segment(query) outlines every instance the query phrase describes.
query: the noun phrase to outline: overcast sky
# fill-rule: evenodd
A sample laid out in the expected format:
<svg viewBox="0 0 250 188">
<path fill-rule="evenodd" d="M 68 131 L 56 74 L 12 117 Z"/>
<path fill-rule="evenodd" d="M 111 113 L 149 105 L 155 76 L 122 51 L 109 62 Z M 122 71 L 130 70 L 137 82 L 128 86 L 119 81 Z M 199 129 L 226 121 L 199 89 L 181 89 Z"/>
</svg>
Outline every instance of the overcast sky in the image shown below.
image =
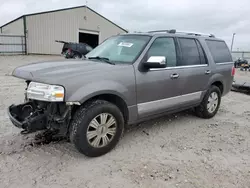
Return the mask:
<svg viewBox="0 0 250 188">
<path fill-rule="evenodd" d="M 197 31 L 197 32 L 212 33 L 219 37 L 225 39 L 230 48 L 231 42 L 232 34 L 236 33 L 234 45 L 234 50 L 250 50 L 250 0 L 168 0 L 95 0 L 87 0 L 87 5 L 96 11 L 122 27 L 131 31 L 143 31 L 161 29 L 169 29 L 174 28 L 178 30 Z M 0 0 L 0 26 L 11 20 L 24 14 L 76 6 L 86 5 L 86 0 L 6 0 Z"/>
</svg>

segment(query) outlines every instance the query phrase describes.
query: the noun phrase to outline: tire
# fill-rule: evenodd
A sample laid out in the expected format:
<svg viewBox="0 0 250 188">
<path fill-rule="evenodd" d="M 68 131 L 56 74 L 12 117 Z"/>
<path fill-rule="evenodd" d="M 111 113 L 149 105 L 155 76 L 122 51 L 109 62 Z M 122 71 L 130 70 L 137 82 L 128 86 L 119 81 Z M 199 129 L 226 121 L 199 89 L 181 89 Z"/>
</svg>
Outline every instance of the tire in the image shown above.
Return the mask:
<svg viewBox="0 0 250 188">
<path fill-rule="evenodd" d="M 197 116 L 202 118 L 207 119 L 214 117 L 218 110 L 220 106 L 221 100 L 221 92 L 219 88 L 217 86 L 213 85 L 212 85 L 210 89 L 208 90 L 203 99 L 203 100 L 199 106 L 195 108 L 195 112 Z M 217 106 L 213 108 L 208 109 L 209 101 L 209 97 L 214 93 L 218 94 L 217 95 Z M 214 109 L 212 112 L 211 109 Z M 212 106 L 211 104 L 213 103 L 209 104 Z"/>
<path fill-rule="evenodd" d="M 97 157 L 105 154 L 112 150 L 116 146 L 120 139 L 123 133 L 124 127 L 124 120 L 123 116 L 121 112 L 117 106 L 113 104 L 103 100 L 96 100 L 89 103 L 81 107 L 75 112 L 70 128 L 70 140 L 75 146 L 79 152 L 89 157 Z M 105 146 L 95 147 L 92 145 L 97 138 L 97 136 L 93 138 L 92 137 L 93 141 L 87 138 L 87 133 L 94 131 L 89 129 L 93 129 L 92 124 L 91 124 L 94 120 L 98 120 L 99 115 L 104 113 L 108 115 L 106 121 L 109 122 L 108 119 L 110 120 L 112 116 L 115 120 L 116 128 L 111 128 L 112 130 L 117 129 L 111 134 L 114 134 L 112 138 L 109 137 L 112 136 L 106 133 L 110 141 L 108 144 L 104 145 L 104 138 L 100 135 L 99 138 L 102 137 L 99 142 L 101 145 L 101 143 Z M 101 128 L 101 134 L 105 131 Z M 95 133 L 99 129 L 94 129 Z M 99 123 L 101 119 L 100 117 Z M 97 126 L 100 127 L 101 125 Z"/>
<path fill-rule="evenodd" d="M 73 55 L 73 59 L 81 59 L 82 56 L 80 54 L 76 53 Z"/>
</svg>

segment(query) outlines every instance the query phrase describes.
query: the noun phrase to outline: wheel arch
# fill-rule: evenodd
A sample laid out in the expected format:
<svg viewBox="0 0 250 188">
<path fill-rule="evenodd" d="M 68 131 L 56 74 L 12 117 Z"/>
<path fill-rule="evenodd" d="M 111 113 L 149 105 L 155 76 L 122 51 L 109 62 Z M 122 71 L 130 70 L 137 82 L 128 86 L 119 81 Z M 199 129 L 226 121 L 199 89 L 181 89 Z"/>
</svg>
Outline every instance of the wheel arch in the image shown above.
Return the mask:
<svg viewBox="0 0 250 188">
<path fill-rule="evenodd" d="M 211 85 L 217 86 L 219 88 L 221 92 L 222 95 L 224 91 L 224 86 L 222 81 L 214 81 Z"/>
<path fill-rule="evenodd" d="M 206 89 L 209 89 L 212 85 L 217 86 L 220 90 L 222 95 L 223 95 L 225 87 L 224 88 L 225 84 L 225 83 L 223 79 L 224 78 L 223 75 L 219 74 L 217 74 L 213 75 L 210 79 L 208 84 L 208 88 Z"/>
<path fill-rule="evenodd" d="M 74 54 L 76 54 L 80 55 L 81 58 L 83 56 L 80 52 L 76 50 L 72 50 Z"/>
<path fill-rule="evenodd" d="M 129 112 L 127 103 L 123 96 L 122 96 L 116 92 L 115 92 L 109 91 L 111 92 L 101 92 L 93 93 L 85 97 L 81 102 L 81 106 L 84 105 L 85 105 L 90 102 L 96 100 L 104 100 L 109 102 L 115 105 L 119 108 L 123 115 L 125 124 L 128 123 L 129 117 Z"/>
</svg>

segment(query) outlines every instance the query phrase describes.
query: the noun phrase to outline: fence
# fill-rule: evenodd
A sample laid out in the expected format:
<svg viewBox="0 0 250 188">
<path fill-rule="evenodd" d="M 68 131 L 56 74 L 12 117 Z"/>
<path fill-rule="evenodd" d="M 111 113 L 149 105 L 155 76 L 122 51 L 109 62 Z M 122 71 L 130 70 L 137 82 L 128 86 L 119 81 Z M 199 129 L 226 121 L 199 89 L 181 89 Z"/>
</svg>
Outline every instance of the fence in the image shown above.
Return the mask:
<svg viewBox="0 0 250 188">
<path fill-rule="evenodd" d="M 24 36 L 14 35 L 0 35 L 0 54 L 25 54 L 26 52 L 25 38 Z"/>
<path fill-rule="evenodd" d="M 239 58 L 242 58 L 248 60 L 249 63 L 250 61 L 250 51 L 232 51 L 231 53 L 234 61 Z"/>
</svg>

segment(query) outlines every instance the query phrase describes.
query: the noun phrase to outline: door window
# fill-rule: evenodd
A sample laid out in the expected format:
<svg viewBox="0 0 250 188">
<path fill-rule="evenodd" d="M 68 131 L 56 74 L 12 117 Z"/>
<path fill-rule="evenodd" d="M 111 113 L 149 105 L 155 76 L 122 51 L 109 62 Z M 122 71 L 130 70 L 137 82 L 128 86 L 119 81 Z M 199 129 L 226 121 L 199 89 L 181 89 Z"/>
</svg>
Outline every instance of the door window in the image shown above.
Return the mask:
<svg viewBox="0 0 250 188">
<path fill-rule="evenodd" d="M 203 64 L 207 64 L 207 60 L 203 49 L 199 41 L 196 40 L 196 41 L 198 48 L 200 56 L 200 63 Z"/>
<path fill-rule="evenodd" d="M 180 46 L 182 54 L 182 60 L 180 64 L 180 66 L 198 65 L 201 64 L 200 61 L 199 52 L 196 43 L 195 39 L 179 38 Z"/>
<path fill-rule="evenodd" d="M 151 46 L 147 54 L 148 54 L 147 56 L 148 58 L 152 56 L 163 56 L 166 58 L 167 62 L 167 67 L 173 67 L 177 65 L 176 51 L 174 39 L 173 38 L 161 37 L 155 40 Z"/>
</svg>

